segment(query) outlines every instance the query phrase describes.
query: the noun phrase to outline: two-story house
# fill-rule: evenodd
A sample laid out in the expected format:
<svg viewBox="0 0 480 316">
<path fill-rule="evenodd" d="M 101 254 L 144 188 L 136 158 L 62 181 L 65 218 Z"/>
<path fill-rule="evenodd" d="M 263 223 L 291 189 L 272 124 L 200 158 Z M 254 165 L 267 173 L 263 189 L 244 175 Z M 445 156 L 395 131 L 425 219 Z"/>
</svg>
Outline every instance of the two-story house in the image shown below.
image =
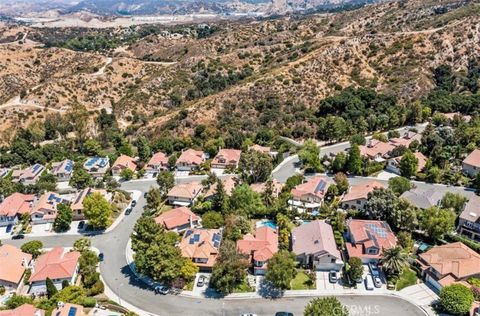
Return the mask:
<svg viewBox="0 0 480 316">
<path fill-rule="evenodd" d="M 156 177 L 160 171 L 164 170 L 168 170 L 169 166 L 168 162 L 168 158 L 166 154 L 162 152 L 156 152 L 151 158 L 145 167 L 145 172 L 150 175 L 154 177 Z"/>
<path fill-rule="evenodd" d="M 39 164 L 35 164 L 25 169 L 21 169 L 13 170 L 12 175 L 12 181 L 15 182 L 19 182 L 25 185 L 35 184 L 39 179 L 45 168 L 43 165 Z"/>
<path fill-rule="evenodd" d="M 201 271 L 211 271 L 217 259 L 219 253 L 219 249 L 222 239 L 222 229 L 199 229 L 190 229 L 186 230 L 178 246 L 180 249 L 183 257 L 191 259 L 193 263 L 199 267 Z"/>
<path fill-rule="evenodd" d="M 346 245 L 347 252 L 349 257 L 357 257 L 361 259 L 363 263 L 367 263 L 372 262 L 377 263 L 382 257 L 383 250 L 392 248 L 397 245 L 397 239 L 390 227 L 385 221 L 351 219 L 347 223 L 347 237 L 348 241 Z"/>
<path fill-rule="evenodd" d="M 36 307 L 30 304 L 24 304 L 22 305 L 17 307 L 13 309 L 7 310 L 1 310 L 0 312 L 0 316 L 44 316 L 46 315 L 45 310 L 39 309 Z"/>
<path fill-rule="evenodd" d="M 476 242 L 480 242 L 480 197 L 474 194 L 465 205 L 463 210 L 459 217 L 459 223 L 458 221 L 457 231 L 461 234 L 467 237 Z"/>
<path fill-rule="evenodd" d="M 155 218 L 155 222 L 159 225 L 163 226 L 167 230 L 178 232 L 182 232 L 188 229 L 201 227 L 201 217 L 192 212 L 190 208 L 186 207 L 180 207 L 162 213 Z"/>
<path fill-rule="evenodd" d="M 136 159 L 126 155 L 120 155 L 115 161 L 111 167 L 111 171 L 113 176 L 120 176 L 122 171 L 126 169 L 132 170 L 133 174 L 136 170 L 137 166 Z"/>
<path fill-rule="evenodd" d="M 69 181 L 73 173 L 74 162 L 72 160 L 66 159 L 65 160 L 58 162 L 56 162 L 52 163 L 51 173 L 55 176 L 58 182 L 65 182 Z"/>
<path fill-rule="evenodd" d="M 92 194 L 97 192 L 101 194 L 108 201 L 112 200 L 111 199 L 111 194 L 109 194 L 106 190 L 102 189 L 85 188 L 85 189 L 78 191 L 75 195 L 71 201 L 71 205 L 70 206 L 72 210 L 73 214 L 73 219 L 76 220 L 81 220 L 85 219 L 84 213 L 83 210 L 84 209 L 83 202 L 86 197 L 91 195 Z"/>
<path fill-rule="evenodd" d="M 476 149 L 471 153 L 463 160 L 462 165 L 462 169 L 464 173 L 472 177 L 475 177 L 480 170 L 480 149 Z"/>
<path fill-rule="evenodd" d="M 383 161 L 389 158 L 391 153 L 395 147 L 394 145 L 380 141 L 375 139 L 372 139 L 368 141 L 367 145 L 363 145 L 359 146 L 361 156 L 370 159 L 377 161 Z"/>
<path fill-rule="evenodd" d="M 69 200 L 61 197 L 58 193 L 52 192 L 47 192 L 40 196 L 40 198 L 35 202 L 31 212 L 31 224 L 37 224 L 50 223 L 54 222 L 57 215 L 57 206 L 60 204 L 70 204 Z"/>
<path fill-rule="evenodd" d="M 31 275 L 29 280 L 30 284 L 29 293 L 37 295 L 45 294 L 47 292 L 46 285 L 46 280 L 47 278 L 51 279 L 53 283 L 58 290 L 62 290 L 62 284 L 65 280 L 70 284 L 75 284 L 78 273 L 80 253 L 77 251 L 69 251 L 61 247 L 57 247 L 41 255 L 34 262 Z"/>
<path fill-rule="evenodd" d="M 399 175 L 401 174 L 400 165 L 403 156 L 399 156 L 401 157 L 396 157 L 388 159 L 388 161 L 386 169 L 391 172 Z M 427 157 L 420 152 L 415 152 L 414 155 L 417 159 L 418 163 L 416 172 L 422 172 L 424 169 L 426 165 L 427 161 Z"/>
<path fill-rule="evenodd" d="M 292 198 L 288 202 L 291 207 L 295 209 L 299 212 L 317 212 L 323 202 L 329 186 L 333 184 L 332 180 L 327 177 L 323 176 L 315 176 L 306 182 L 296 186 L 291 192 Z"/>
<path fill-rule="evenodd" d="M 16 192 L 4 199 L 0 205 L 0 227 L 5 226 L 14 225 L 18 222 L 19 218 L 22 214 L 30 214 L 32 209 L 35 196 L 30 194 L 24 194 Z"/>
<path fill-rule="evenodd" d="M 344 195 L 341 200 L 342 208 L 347 209 L 352 209 L 363 210 L 365 205 L 368 200 L 368 195 L 376 189 L 385 188 L 382 184 L 377 181 L 373 180 L 368 180 L 368 181 L 354 185 L 350 186 L 348 190 Z"/>
<path fill-rule="evenodd" d="M 190 171 L 199 169 L 201 164 L 206 161 L 206 156 L 203 151 L 199 151 L 192 149 L 188 149 L 184 151 L 183 151 L 179 157 L 176 162 L 176 169 L 179 171 Z"/>
<path fill-rule="evenodd" d="M 240 161 L 241 154 L 241 150 L 231 149 L 220 149 L 216 156 L 214 158 L 211 165 L 212 168 L 222 169 L 231 168 L 235 169 L 237 168 Z"/>
<path fill-rule="evenodd" d="M 295 253 L 297 260 L 301 265 L 318 270 L 333 270 L 340 271 L 344 264 L 340 252 L 337 248 L 332 227 L 323 221 L 317 220 L 303 224 L 293 229 L 291 236 L 292 251 Z"/>
<path fill-rule="evenodd" d="M 177 206 L 192 206 L 201 194 L 203 190 L 202 184 L 197 182 L 193 182 L 191 183 L 184 183 L 175 185 L 167 194 L 167 200 L 169 204 Z"/>
<path fill-rule="evenodd" d="M 0 246 L 0 286 L 6 289 L 6 292 L 16 292 L 22 287 L 23 283 L 23 278 L 25 274 L 26 269 L 29 268 L 29 265 L 32 259 L 31 255 L 23 252 L 18 248 L 12 245 L 5 244 Z"/>
<path fill-rule="evenodd" d="M 249 261 L 253 267 L 254 275 L 265 275 L 267 267 L 267 262 L 274 254 L 278 252 L 278 237 L 277 230 L 267 226 L 256 227 L 255 235 L 249 234 L 244 235 L 242 239 L 237 241 L 237 248 L 239 252 L 249 256 Z"/>
<path fill-rule="evenodd" d="M 95 178 L 99 178 L 103 177 L 110 167 L 109 158 L 107 157 L 89 157 L 85 162 L 82 167 L 91 175 Z"/>
</svg>

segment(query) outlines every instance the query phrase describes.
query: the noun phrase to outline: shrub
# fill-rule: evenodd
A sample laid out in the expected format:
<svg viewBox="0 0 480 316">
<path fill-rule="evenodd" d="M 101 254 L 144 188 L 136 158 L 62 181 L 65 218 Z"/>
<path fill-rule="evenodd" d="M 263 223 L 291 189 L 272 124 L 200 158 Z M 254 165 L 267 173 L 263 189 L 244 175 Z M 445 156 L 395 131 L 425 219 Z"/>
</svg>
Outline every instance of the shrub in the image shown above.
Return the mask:
<svg viewBox="0 0 480 316">
<path fill-rule="evenodd" d="M 456 315 L 462 315 L 468 313 L 472 305 L 474 298 L 472 291 L 467 287 L 463 285 L 459 284 L 452 284 L 454 285 L 447 286 L 443 288 L 440 293 L 440 304 L 445 311 L 451 314 Z"/>
<path fill-rule="evenodd" d="M 101 280 L 97 280 L 93 286 L 88 290 L 88 294 L 91 296 L 94 296 L 100 294 L 104 292 L 104 284 Z"/>
<path fill-rule="evenodd" d="M 92 308 L 95 307 L 97 302 L 95 298 L 89 297 L 85 297 L 87 298 L 84 298 L 82 303 L 81 305 L 88 308 Z"/>
</svg>

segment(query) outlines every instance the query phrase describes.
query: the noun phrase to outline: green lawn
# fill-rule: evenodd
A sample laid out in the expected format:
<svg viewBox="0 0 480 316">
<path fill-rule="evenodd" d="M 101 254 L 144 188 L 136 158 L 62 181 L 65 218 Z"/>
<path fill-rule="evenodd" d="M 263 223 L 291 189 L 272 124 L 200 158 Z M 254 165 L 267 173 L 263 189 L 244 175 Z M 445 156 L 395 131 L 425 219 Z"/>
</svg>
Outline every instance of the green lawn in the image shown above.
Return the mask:
<svg viewBox="0 0 480 316">
<path fill-rule="evenodd" d="M 396 290 L 399 291 L 404 288 L 412 285 L 416 284 L 417 278 L 416 272 L 409 268 L 405 268 L 401 274 L 400 275 L 398 280 L 396 284 Z"/>
<path fill-rule="evenodd" d="M 248 283 L 247 279 L 245 278 L 243 282 L 236 287 L 233 292 L 234 293 L 239 293 L 254 292 L 255 290 L 255 289 L 251 287 Z"/>
<path fill-rule="evenodd" d="M 297 275 L 296 276 L 291 282 L 291 289 L 294 290 L 314 289 L 316 289 L 316 285 L 315 282 L 312 284 L 309 283 L 309 278 L 307 274 L 303 271 L 298 271 Z"/>
</svg>

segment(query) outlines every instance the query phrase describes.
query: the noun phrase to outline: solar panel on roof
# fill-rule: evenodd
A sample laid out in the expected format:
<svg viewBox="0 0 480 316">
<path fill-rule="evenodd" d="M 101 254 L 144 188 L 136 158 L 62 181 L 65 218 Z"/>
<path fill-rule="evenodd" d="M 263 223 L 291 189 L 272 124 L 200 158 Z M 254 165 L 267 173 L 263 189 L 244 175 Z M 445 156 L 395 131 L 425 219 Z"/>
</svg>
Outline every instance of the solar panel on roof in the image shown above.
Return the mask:
<svg viewBox="0 0 480 316">
<path fill-rule="evenodd" d="M 326 186 L 326 182 L 322 180 L 318 183 L 318 184 L 315 190 L 315 192 L 318 192 L 324 190 Z"/>
<path fill-rule="evenodd" d="M 185 234 L 185 238 L 186 237 L 190 236 L 193 232 L 192 230 L 187 230 Z"/>
<path fill-rule="evenodd" d="M 214 247 L 217 248 L 218 248 L 220 243 L 217 241 L 214 242 Z"/>
<path fill-rule="evenodd" d="M 68 314 L 68 316 L 75 316 L 77 311 L 77 308 L 75 307 L 70 307 Z"/>
<path fill-rule="evenodd" d="M 198 234 L 194 234 L 193 238 L 195 242 L 198 242 L 200 239 L 200 235 Z"/>
<path fill-rule="evenodd" d="M 189 243 L 190 244 L 194 244 L 195 243 L 194 238 L 190 238 Z"/>
</svg>

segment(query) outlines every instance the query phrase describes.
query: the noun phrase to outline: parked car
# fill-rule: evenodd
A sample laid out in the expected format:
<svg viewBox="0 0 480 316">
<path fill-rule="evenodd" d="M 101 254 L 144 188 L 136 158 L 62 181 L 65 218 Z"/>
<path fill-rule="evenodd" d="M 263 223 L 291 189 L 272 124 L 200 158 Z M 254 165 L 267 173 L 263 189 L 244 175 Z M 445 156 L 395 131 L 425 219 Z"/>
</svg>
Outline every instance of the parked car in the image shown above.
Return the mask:
<svg viewBox="0 0 480 316">
<path fill-rule="evenodd" d="M 169 292 L 169 294 L 176 295 L 180 294 L 182 291 L 182 289 L 176 288 L 171 288 Z"/>
<path fill-rule="evenodd" d="M 104 261 L 104 254 L 103 253 L 99 253 L 98 258 L 100 262 Z"/>
<path fill-rule="evenodd" d="M 259 316 L 257 314 L 249 313 L 245 313 L 243 314 L 239 315 L 241 316 Z"/>
<path fill-rule="evenodd" d="M 16 234 L 18 235 L 14 235 L 12 238 L 12 240 L 24 239 L 25 237 L 25 235 L 21 234 Z"/>
<path fill-rule="evenodd" d="M 337 283 L 338 279 L 338 272 L 334 270 L 331 270 L 329 273 L 329 279 L 330 283 Z"/>
<path fill-rule="evenodd" d="M 164 295 L 168 294 L 170 290 L 168 286 L 156 286 L 154 289 L 155 294 L 160 294 Z"/>
<path fill-rule="evenodd" d="M 132 200 L 131 205 L 132 208 L 136 206 L 137 202 L 136 200 Z"/>
<path fill-rule="evenodd" d="M 380 288 L 382 286 L 382 282 L 379 276 L 374 276 L 373 279 L 374 285 L 376 288 Z"/>
<path fill-rule="evenodd" d="M 374 285 L 373 280 L 371 275 L 370 274 L 366 276 L 364 282 L 366 290 L 372 290 L 374 289 Z"/>
<path fill-rule="evenodd" d="M 131 211 L 132 213 L 132 208 L 130 207 L 131 208 L 127 208 L 125 212 L 125 215 L 130 215 Z"/>
<path fill-rule="evenodd" d="M 85 225 L 85 221 L 80 221 L 78 225 L 78 230 L 82 230 L 83 229 Z"/>
<path fill-rule="evenodd" d="M 277 316 L 294 316 L 294 314 L 289 312 L 278 312 L 274 315 Z"/>
<path fill-rule="evenodd" d="M 147 198 L 148 194 L 148 192 L 145 192 L 143 196 L 145 198 Z"/>
<path fill-rule="evenodd" d="M 205 285 L 206 277 L 202 275 L 203 276 L 200 276 L 197 282 L 197 287 L 203 287 Z"/>
<path fill-rule="evenodd" d="M 380 274 L 380 272 L 377 265 L 373 263 L 370 262 L 368 265 L 369 267 L 370 273 L 371 271 L 372 276 L 379 276 Z"/>
<path fill-rule="evenodd" d="M 6 227 L 6 233 L 11 233 L 13 228 L 13 226 L 14 225 L 10 224 Z"/>
</svg>

